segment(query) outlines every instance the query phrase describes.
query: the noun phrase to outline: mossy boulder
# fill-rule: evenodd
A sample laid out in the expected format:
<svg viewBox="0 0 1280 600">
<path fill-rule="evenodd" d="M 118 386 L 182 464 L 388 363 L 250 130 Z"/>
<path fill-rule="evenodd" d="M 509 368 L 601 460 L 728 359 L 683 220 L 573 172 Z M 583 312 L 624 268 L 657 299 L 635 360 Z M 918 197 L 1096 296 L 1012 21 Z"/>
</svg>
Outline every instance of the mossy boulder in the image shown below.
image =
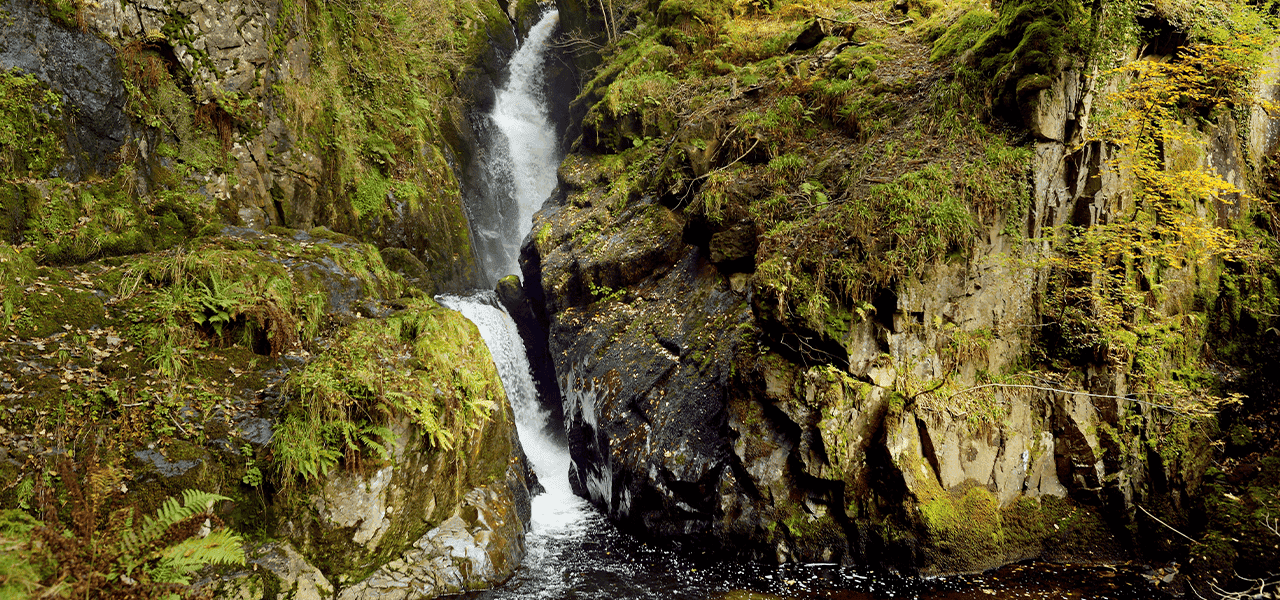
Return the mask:
<svg viewBox="0 0 1280 600">
<path fill-rule="evenodd" d="M 1005 118 L 1015 122 L 1021 121 L 1021 106 L 1035 99 L 1036 93 L 1049 87 L 1073 54 L 1081 51 L 1085 43 L 1080 37 L 1086 15 L 1084 9 L 1077 0 L 1063 2 L 1048 0 L 1020 0 L 1000 4 L 998 17 L 990 28 L 973 43 L 971 60 L 977 80 L 988 85 L 988 103 Z M 987 20 L 980 12 L 974 16 L 966 16 L 935 47 L 940 54 L 958 54 L 964 51 L 962 43 L 973 38 L 970 32 L 978 24 Z"/>
<path fill-rule="evenodd" d="M 489 566 L 457 575 L 464 588 L 443 586 L 441 593 L 498 581 L 519 564 L 528 515 L 529 481 L 505 396 L 485 344 L 472 323 L 426 298 L 401 298 L 416 291 L 386 266 L 376 248 L 324 230 L 259 232 L 229 228 L 226 234 L 190 242 L 183 252 L 152 253 L 95 261 L 63 269 L 37 266 L 25 253 L 0 244 L 0 271 L 23 287 L 5 285 L 0 292 L 25 298 L 3 326 L 11 337 L 0 356 L 0 389 L 14 409 L 0 433 L 0 472 L 31 489 L 60 435 L 103 440 L 83 451 L 88 462 L 52 462 L 49 467 L 115 482 L 101 497 L 104 511 L 127 506 L 146 514 L 183 489 L 209 490 L 232 499 L 216 507 L 220 518 L 249 541 L 286 537 L 329 580 L 348 586 L 390 563 L 420 567 L 440 557 L 453 565 L 448 543 L 407 563 L 404 552 L 455 515 Z M 338 444 L 340 463 L 304 482 L 275 439 L 287 439 L 289 417 L 309 393 L 334 395 L 339 388 L 367 401 L 374 390 L 386 390 L 386 413 L 364 439 L 378 447 Z M 32 501 L 27 492 L 8 490 L 0 499 L 7 505 Z M 344 521 L 350 515 L 363 515 L 361 524 Z M 270 588 L 266 580 L 246 585 Z"/>
</svg>

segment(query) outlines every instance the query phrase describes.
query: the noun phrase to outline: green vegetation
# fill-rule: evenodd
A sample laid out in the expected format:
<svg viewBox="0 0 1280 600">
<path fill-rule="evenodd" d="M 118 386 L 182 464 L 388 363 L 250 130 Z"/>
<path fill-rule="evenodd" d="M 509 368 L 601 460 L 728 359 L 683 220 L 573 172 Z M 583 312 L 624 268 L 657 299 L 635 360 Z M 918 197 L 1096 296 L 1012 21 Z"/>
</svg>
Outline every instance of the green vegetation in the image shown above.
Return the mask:
<svg viewBox="0 0 1280 600">
<path fill-rule="evenodd" d="M 988 82 L 991 101 L 998 106 L 1017 107 L 1028 101 L 1030 95 L 1048 87 L 1072 54 L 1078 54 L 1083 46 L 1081 25 L 1084 14 L 1083 7 L 1075 0 L 1019 0 L 1000 4 L 998 18 L 991 29 L 977 40 L 972 48 L 977 61 L 974 71 L 976 81 Z M 963 18 L 957 28 L 966 23 Z"/>
<path fill-rule="evenodd" d="M 39 266 L 25 252 L 0 244 L 0 268 L 6 296 L 18 299 L 3 332 L 23 341 L 3 346 L 0 373 L 20 392 L 10 398 L 6 431 L 32 432 L 30 455 L 9 455 L 20 462 L 0 464 L 0 501 L 6 506 L 40 507 L 43 481 L 53 481 L 49 498 L 68 498 L 70 479 L 98 487 L 98 524 L 81 532 L 109 541 L 117 535 L 105 518 L 124 506 L 143 512 L 160 510 L 168 497 L 188 489 L 217 490 L 235 504 L 218 512 L 239 535 L 259 537 L 269 532 L 280 506 L 279 486 L 263 485 L 268 480 L 297 482 L 298 465 L 287 451 L 239 437 L 229 412 L 254 409 L 259 391 L 275 387 L 268 370 L 319 354 L 282 383 L 291 402 L 276 429 L 277 439 L 288 438 L 288 427 L 323 398 L 354 412 L 316 427 L 344 455 L 338 460 L 354 468 L 391 458 L 390 418 L 408 420 L 410 435 L 425 435 L 443 449 L 452 448 L 481 474 L 470 476 L 462 466 L 452 467 L 477 485 L 505 472 L 507 459 L 477 452 L 472 433 L 490 420 L 503 392 L 475 328 L 461 316 L 423 299 L 398 300 L 403 294 L 419 294 L 385 266 L 377 249 L 319 229 L 310 233 L 198 238 L 179 250 L 94 261 L 65 270 Z M 145 581 L 182 582 L 190 564 L 163 566 L 164 552 L 127 559 L 154 571 Z M 23 560 L 37 585 L 50 584 L 53 570 L 83 559 L 59 554 L 46 560 L 34 554 Z M 88 452 L 77 444 L 76 462 L 49 464 L 40 448 L 102 438 L 100 451 Z M 345 316 L 335 312 L 389 303 L 403 311 L 385 320 Z M 506 446 L 486 437 L 485 452 L 501 453 Z M 304 496 L 311 481 L 289 486 Z M 164 594 L 182 589 L 163 583 Z M 52 524 L 47 510 L 38 518 Z M 94 566 L 106 574 L 116 567 Z"/>
<path fill-rule="evenodd" d="M 999 15 L 981 3 L 975 6 L 963 8 L 961 16 L 944 30 L 938 32 L 931 49 L 930 60 L 937 61 L 959 58 L 963 53 L 971 49 L 993 29 L 997 22 Z"/>
<path fill-rule="evenodd" d="M 159 45 L 140 39 L 120 49 L 119 60 L 125 72 L 123 82 L 129 95 L 125 110 L 136 121 L 162 133 L 164 141 L 155 148 L 155 153 L 165 158 L 173 158 L 176 164 L 172 174 L 181 180 L 196 174 L 231 171 L 228 152 L 232 143 L 230 117 L 215 102 L 198 107 L 182 86 L 188 78 L 182 67 L 163 56 Z"/>
<path fill-rule="evenodd" d="M 0 172 L 17 176 L 48 172 L 62 157 L 63 151 L 61 135 L 62 100 L 58 95 L 40 84 L 33 76 L 14 71 L 0 71 Z"/>
<path fill-rule="evenodd" d="M 496 2 L 484 0 L 452 0 L 444 4 L 419 0 L 408 3 L 386 2 L 347 4 L 286 3 L 276 31 L 279 40 L 305 36 L 313 50 L 313 70 L 309 79 L 285 81 L 272 87 L 288 127 L 302 133 L 301 149 L 322 157 L 325 165 L 317 191 L 322 210 L 332 215 L 328 227 L 358 235 L 376 235 L 392 212 L 434 234 L 426 239 L 428 267 L 439 278 L 458 261 L 470 262 L 470 245 L 456 179 L 445 157 L 448 128 L 465 118 L 449 98 L 456 90 L 455 81 L 475 76 L 476 63 L 492 38 L 498 41 L 511 35 Z"/>
<path fill-rule="evenodd" d="M 963 256 L 976 240 L 977 231 L 1000 213 L 1025 209 L 1030 199 L 1024 175 L 1031 156 L 963 113 L 963 104 L 974 102 L 959 87 L 941 87 L 927 108 L 912 98 L 917 80 L 910 76 L 882 77 L 884 65 L 900 60 L 911 46 L 910 36 L 869 18 L 822 41 L 811 51 L 792 54 L 787 49 L 817 13 L 838 24 L 858 17 L 848 7 L 779 3 L 770 7 L 722 7 L 715 3 L 664 3 L 653 26 L 641 28 L 606 49 L 608 59 L 577 100 L 588 108 L 581 144 L 604 154 L 598 162 L 608 170 L 608 199 L 591 199 L 616 208 L 650 193 L 719 229 L 750 221 L 761 232 L 753 285 L 769 318 L 822 333 L 832 313 L 845 312 L 951 256 Z M 928 147 L 944 156 L 926 165 L 914 148 Z M 591 183 L 571 197 L 575 203 L 589 202 Z M 1020 235 L 1017 218 L 1008 218 L 1009 234 Z"/>
<path fill-rule="evenodd" d="M 65 147 L 79 123 L 66 98 L 22 72 L 0 72 L 0 387 L 6 417 L 0 431 L 0 597 L 185 598 L 198 568 L 245 562 L 240 543 L 278 535 L 279 520 L 305 510 L 320 476 L 340 465 L 355 470 L 414 457 L 406 517 L 386 534 L 378 554 L 324 537 L 290 540 L 314 562 L 344 576 L 390 561 L 458 506 L 467 490 L 507 475 L 513 435 L 497 374 L 474 325 L 424 298 L 441 283 L 469 278 L 471 248 L 452 165 L 459 127 L 468 127 L 460 87 L 484 85 L 497 46 L 515 46 L 509 20 L 493 0 L 344 3 L 289 1 L 246 9 L 267 25 L 267 66 L 238 93 L 217 88 L 209 76 L 221 77 L 197 25 L 173 6 L 155 14 L 161 27 L 140 40 L 110 36 L 126 93 L 123 109 L 132 126 L 123 144 L 96 165 Z M 270 228 L 268 232 L 218 231 L 246 208 L 265 211 L 268 223 L 315 229 Z M 47 0 L 52 17 L 68 27 L 85 28 L 82 1 Z M 290 445 L 268 444 L 268 425 Z M 377 249 L 368 239 L 415 248 Z M 403 448 L 421 436 L 429 449 Z M 255 24 L 235 22 L 245 37 Z"/>
<path fill-rule="evenodd" d="M 130 267 L 121 284 L 127 293 L 146 288 L 155 292 L 132 299 L 127 304 L 136 322 L 129 330 L 138 346 L 151 348 L 147 360 L 169 378 L 177 378 L 183 373 L 185 357 L 192 349 L 210 344 L 223 346 L 238 342 L 272 357 L 301 343 L 308 343 L 316 335 L 333 289 L 321 264 L 328 261 L 350 274 L 368 294 L 384 297 L 398 297 L 407 287 L 402 277 L 389 273 L 377 251 L 368 245 L 300 244 L 269 237 L 256 244 L 228 238 L 215 238 L 200 242 L 182 253 L 142 258 Z M 300 257 L 321 263 L 304 269 L 290 269 L 287 265 Z"/>
<path fill-rule="evenodd" d="M 245 564 L 240 536 L 223 527 L 214 506 L 230 498 L 212 493 L 189 489 L 160 503 L 154 514 L 134 521 L 139 509 L 125 500 L 121 483 L 127 475 L 112 444 L 91 444 L 83 456 L 74 458 L 65 455 L 48 463 L 34 475 L 35 485 L 26 488 L 31 498 L 19 504 L 37 504 L 42 523 L 23 510 L 10 510 L 0 513 L 0 543 L 6 544 L 6 571 L 0 590 L 21 597 L 68 597 L 98 599 L 137 597 L 175 599 L 181 597 L 198 570 L 214 564 Z M 113 443 L 120 439 L 109 431 L 98 432 Z"/>
<path fill-rule="evenodd" d="M 905 16 L 885 4 L 779 1 L 776 2 L 654 2 L 617 20 L 638 25 L 601 51 L 604 62 L 574 104 L 586 117 L 576 152 L 560 166 L 569 189 L 567 212 L 551 218 L 534 238 L 543 257 L 590 259 L 593 267 L 621 255 L 602 242 L 632 227 L 623 217 L 641 203 L 663 203 L 683 222 L 683 241 L 698 247 L 716 269 L 717 285 L 741 294 L 746 284 L 753 306 L 738 371 L 763 378 L 771 399 L 808 434 L 804 420 L 817 409 L 826 463 L 803 459 L 810 476 L 850 477 L 844 484 L 859 493 L 869 485 L 854 478 L 869 459 L 852 422 L 869 417 L 941 414 L 972 432 L 1006 428 L 1011 405 L 1048 402 L 1053 390 L 1092 390 L 1115 398 L 1094 406 L 1103 421 L 1090 429 L 1110 487 L 1127 486 L 1121 474 L 1161 468 L 1171 485 L 1192 488 L 1213 455 L 1219 419 L 1230 420 L 1247 405 L 1224 365 L 1271 364 L 1264 339 L 1275 341 L 1274 211 L 1257 197 L 1276 197 L 1276 166 L 1246 164 L 1240 174 L 1244 129 L 1250 110 L 1274 108 L 1251 97 L 1266 52 L 1275 47 L 1270 3 L 1009 0 L 1005 2 L 907 2 Z M 1020 499 L 1001 507 L 983 481 L 950 490 L 912 490 L 921 509 L 918 521 L 902 523 L 881 508 L 845 501 L 849 518 L 882 521 L 887 540 L 924 535 L 941 571 L 1053 553 L 1052 544 L 1087 551 L 1092 545 L 1115 549 L 1100 513 L 1056 500 Z M 556 300 L 581 305 L 590 320 L 608 322 L 593 303 L 623 288 L 554 269 Z M 1030 140 L 1029 119 L 1043 105 L 1065 116 L 1062 146 Z M 1025 285 L 1026 300 L 973 300 L 1002 316 L 977 315 L 962 298 Z M 759 433 L 773 416 L 754 408 L 732 407 L 734 427 Z M 807 515 L 789 513 L 768 528 L 770 539 L 799 534 Z M 680 343 L 681 357 L 702 368 L 715 352 L 711 347 Z M 628 309 L 644 315 L 647 294 L 619 294 Z M 777 369 L 760 365 L 776 356 L 791 366 Z M 1236 446 L 1257 445 L 1237 429 Z M 1079 75 L 1053 87 L 1065 70 Z"/>
<path fill-rule="evenodd" d="M 1258 251 L 1267 236 L 1256 229 L 1223 227 L 1223 214 L 1239 203 L 1253 204 L 1253 198 L 1205 163 L 1194 151 L 1206 135 L 1186 123 L 1252 102 L 1248 83 L 1261 69 L 1259 40 L 1243 36 L 1230 46 L 1198 44 L 1184 48 L 1178 60 L 1165 63 L 1138 61 L 1124 68 L 1129 81 L 1108 102 L 1116 109 L 1102 120 L 1094 135 L 1119 149 L 1108 166 L 1132 178 L 1133 207 L 1116 215 L 1111 222 L 1063 227 L 1050 238 L 1058 254 L 1049 258 L 1050 276 L 1048 347 L 1054 349 L 1049 357 L 1077 361 L 1087 357 L 1122 366 L 1139 389 L 1162 398 L 1177 398 L 1180 409 L 1196 412 L 1199 404 L 1215 405 L 1210 377 L 1203 375 L 1203 346 L 1207 323 L 1203 304 L 1197 306 L 1168 288 L 1187 278 L 1209 292 L 1217 288 L 1221 261 L 1239 262 L 1254 272 L 1270 258 Z"/>
<path fill-rule="evenodd" d="M 124 159 L 113 171 L 74 182 L 49 176 L 67 161 L 63 144 L 70 121 L 63 119 L 64 100 L 29 76 L 10 72 L 0 74 L 0 149 L 0 203 L 3 207 L 3 235 L 10 243 L 26 242 L 36 250 L 35 257 L 41 263 L 74 264 L 102 256 L 125 255 L 170 247 L 202 229 L 207 201 L 188 178 L 194 173 L 222 167 L 225 156 L 210 124 L 202 124 L 190 103 L 179 89 L 164 62 L 148 47 L 134 44 L 120 54 L 127 73 L 126 88 L 130 90 L 128 112 L 145 124 L 159 129 L 179 143 L 171 155 L 182 157 L 172 169 L 150 169 L 134 142 L 126 142 L 119 155 Z M 139 171 L 153 173 L 151 193 L 144 197 L 138 193 Z"/>
<path fill-rule="evenodd" d="M 971 569 L 979 565 L 993 566 L 1032 556 L 1057 557 L 1079 555 L 1108 556 L 1118 552 L 1117 542 L 1108 525 L 1095 509 L 1077 505 L 1065 499 L 1052 496 L 1037 498 L 1021 497 L 1004 507 L 985 487 L 970 482 L 951 491 L 942 490 L 926 466 L 927 475 L 918 488 L 919 516 L 929 543 L 927 552 L 931 554 L 931 562 L 944 570 Z"/>
<path fill-rule="evenodd" d="M 285 411 L 273 445 L 285 481 L 299 476 L 308 481 L 320 478 L 341 462 L 357 468 L 366 458 L 387 462 L 395 437 L 387 425 L 392 420 L 406 417 L 432 446 L 448 450 L 465 440 L 464 436 L 482 426 L 504 396 L 486 346 L 477 343 L 473 324 L 457 313 L 443 309 L 428 299 L 413 300 L 405 309 L 383 320 L 362 320 L 345 329 L 329 350 L 292 375 L 286 387 L 296 399 Z"/>
</svg>

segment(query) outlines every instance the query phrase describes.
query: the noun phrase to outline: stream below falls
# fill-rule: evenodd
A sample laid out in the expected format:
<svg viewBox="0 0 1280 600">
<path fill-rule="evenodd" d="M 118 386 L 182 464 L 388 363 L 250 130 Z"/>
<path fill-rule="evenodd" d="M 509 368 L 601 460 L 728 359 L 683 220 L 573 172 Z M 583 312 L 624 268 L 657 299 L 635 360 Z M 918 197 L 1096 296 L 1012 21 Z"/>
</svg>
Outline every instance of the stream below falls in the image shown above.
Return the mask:
<svg viewBox="0 0 1280 600">
<path fill-rule="evenodd" d="M 459 311 L 477 325 L 491 351 L 513 409 L 521 442 L 546 492 L 533 498 L 532 523 L 526 539 L 527 555 L 519 571 L 502 586 L 459 596 L 476 600 L 520 599 L 667 600 L 747 600 L 824 598 L 854 600 L 903 598 L 945 600 L 1004 598 L 1051 599 L 1146 600 L 1160 595 L 1146 580 L 1139 565 L 1079 566 L 1033 563 L 1012 565 L 984 574 L 921 579 L 828 564 L 765 565 L 724 562 L 713 556 L 691 557 L 646 544 L 619 531 L 586 501 L 572 493 L 568 480 L 570 460 L 567 448 L 547 433 L 547 413 L 539 407 L 527 357 L 515 325 L 493 292 L 479 291 L 466 296 L 439 296 L 441 304 Z M 498 93 L 487 131 L 492 162 L 486 170 L 501 198 L 489 199 L 490 214 L 470 214 L 473 230 L 501 236 L 492 252 L 481 251 L 479 258 L 492 279 L 519 272 L 516 259 L 521 241 L 531 228 L 532 216 L 554 189 L 559 156 L 540 86 L 543 56 L 559 15 L 550 10 L 532 30 L 511 61 L 509 84 Z"/>
</svg>

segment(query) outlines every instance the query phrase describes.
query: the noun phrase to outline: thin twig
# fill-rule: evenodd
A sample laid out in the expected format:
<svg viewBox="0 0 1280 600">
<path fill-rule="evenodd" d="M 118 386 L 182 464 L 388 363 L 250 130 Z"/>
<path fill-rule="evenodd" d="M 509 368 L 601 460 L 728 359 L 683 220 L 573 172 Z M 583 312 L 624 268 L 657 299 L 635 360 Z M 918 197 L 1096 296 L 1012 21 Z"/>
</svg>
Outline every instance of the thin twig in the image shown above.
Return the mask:
<svg viewBox="0 0 1280 600">
<path fill-rule="evenodd" d="M 1219 594 L 1220 600 L 1250 600 L 1254 598 L 1267 597 L 1263 595 L 1266 587 L 1280 585 L 1279 581 L 1268 581 L 1265 579 L 1250 579 L 1242 577 L 1237 573 L 1236 578 L 1256 584 L 1256 588 L 1252 586 L 1244 591 L 1234 592 L 1229 592 L 1220 587 L 1215 584 L 1210 584 L 1210 589 L 1215 593 Z"/>
<path fill-rule="evenodd" d="M 1143 512 L 1160 524 L 1172 531 L 1194 543 L 1198 541 L 1174 528 L 1148 511 L 1140 505 L 1134 504 Z"/>
<path fill-rule="evenodd" d="M 652 170 L 652 175 L 649 182 L 644 186 L 647 191 L 656 181 L 675 141 L 682 130 L 697 117 L 708 114 L 726 104 L 734 101 L 749 93 L 763 88 L 765 84 L 759 84 L 742 90 L 735 89 L 735 93 L 731 96 L 687 115 L 680 117 L 681 123 L 666 142 L 658 163 Z M 737 129 L 736 125 L 725 140 Z"/>
<path fill-rule="evenodd" d="M 1263 517 L 1263 526 L 1270 531 L 1280 537 L 1280 519 L 1272 518 L 1264 514 Z"/>
<path fill-rule="evenodd" d="M 710 171 L 702 175 L 697 177 L 690 181 L 690 186 L 685 194 L 682 196 L 678 206 L 683 204 L 689 193 L 693 192 L 692 184 L 696 183 L 701 180 L 707 178 L 716 173 L 728 169 L 752 152 L 760 141 L 757 137 L 751 147 L 745 153 L 726 165 Z"/>
<path fill-rule="evenodd" d="M 910 396 L 910 399 L 913 400 L 922 395 L 933 393 L 945 385 L 946 381 L 947 380 L 943 379 L 938 382 L 935 386 L 929 389 L 918 392 Z"/>
<path fill-rule="evenodd" d="M 694 179 L 694 181 L 708 177 L 714 173 L 728 169 L 751 153 L 758 145 L 760 141 L 760 138 L 756 138 L 750 148 L 744 153 L 729 163 Z"/>
<path fill-rule="evenodd" d="M 1280 317 L 1280 314 L 1274 314 L 1266 312 L 1261 310 L 1255 309 L 1248 307 L 1242 307 L 1247 311 L 1254 314 L 1262 315 L 1267 317 L 1274 318 Z"/>
</svg>

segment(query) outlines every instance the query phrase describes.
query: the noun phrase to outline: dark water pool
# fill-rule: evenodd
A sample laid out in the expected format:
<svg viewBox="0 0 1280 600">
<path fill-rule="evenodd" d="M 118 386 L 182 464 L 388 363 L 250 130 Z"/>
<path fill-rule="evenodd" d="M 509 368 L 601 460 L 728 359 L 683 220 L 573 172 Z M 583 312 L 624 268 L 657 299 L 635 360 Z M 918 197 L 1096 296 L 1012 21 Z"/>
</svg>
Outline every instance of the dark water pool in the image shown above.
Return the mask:
<svg viewBox="0 0 1280 600">
<path fill-rule="evenodd" d="M 655 600 L 763 600 L 788 599 L 879 600 L 895 599 L 962 600 L 1016 599 L 1039 600 L 1149 600 L 1162 595 L 1143 578 L 1141 567 L 1130 565 L 1093 566 L 1028 563 L 1012 565 L 983 574 L 921 579 L 823 564 L 777 566 L 696 561 L 673 552 L 640 543 L 618 531 L 581 499 L 560 497 L 536 499 L 534 529 L 529 538 L 529 555 L 523 568 L 501 588 L 462 595 L 469 600 L 527 599 L 570 600 L 582 599 Z"/>
</svg>

